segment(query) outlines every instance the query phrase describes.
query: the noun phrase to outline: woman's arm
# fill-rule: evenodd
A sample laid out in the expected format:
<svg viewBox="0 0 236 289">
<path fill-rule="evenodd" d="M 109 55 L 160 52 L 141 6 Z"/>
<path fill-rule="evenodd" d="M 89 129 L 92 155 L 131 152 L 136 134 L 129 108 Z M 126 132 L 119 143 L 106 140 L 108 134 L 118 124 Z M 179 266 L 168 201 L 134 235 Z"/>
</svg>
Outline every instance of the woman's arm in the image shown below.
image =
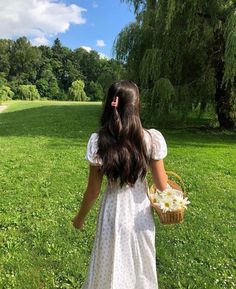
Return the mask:
<svg viewBox="0 0 236 289">
<path fill-rule="evenodd" d="M 165 171 L 164 164 L 163 160 L 154 160 L 152 159 L 150 164 L 150 168 L 152 173 L 152 177 L 155 187 L 161 191 L 165 190 L 167 186 L 167 184 L 168 178 Z"/>
<path fill-rule="evenodd" d="M 73 226 L 78 229 L 82 229 L 86 216 L 89 212 L 99 195 L 101 188 L 103 177 L 103 175 L 99 168 L 99 166 L 94 166 L 90 165 L 89 168 L 89 175 L 87 187 L 82 201 L 80 209 L 78 213 L 72 221 L 73 222 Z"/>
</svg>

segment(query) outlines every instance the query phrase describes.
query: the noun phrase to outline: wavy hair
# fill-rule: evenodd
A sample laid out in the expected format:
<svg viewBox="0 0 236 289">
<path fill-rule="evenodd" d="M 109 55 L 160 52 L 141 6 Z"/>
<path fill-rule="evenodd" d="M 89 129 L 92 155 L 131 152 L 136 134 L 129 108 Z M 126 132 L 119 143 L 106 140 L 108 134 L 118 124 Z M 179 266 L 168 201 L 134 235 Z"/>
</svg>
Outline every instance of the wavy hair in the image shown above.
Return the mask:
<svg viewBox="0 0 236 289">
<path fill-rule="evenodd" d="M 101 170 L 107 177 L 109 183 L 117 182 L 118 177 L 120 180 L 120 188 L 125 184 L 133 186 L 139 176 L 143 180 L 146 175 L 148 169 L 149 159 L 147 155 L 147 151 L 146 144 L 144 140 L 144 133 L 139 114 L 140 110 L 140 103 L 139 90 L 135 82 L 124 80 L 113 82 L 108 91 L 107 96 L 105 100 L 103 110 L 100 121 L 101 126 L 98 135 L 98 150 L 97 152 L 103 162 Z M 118 108 L 110 105 L 117 95 L 119 98 Z"/>
</svg>

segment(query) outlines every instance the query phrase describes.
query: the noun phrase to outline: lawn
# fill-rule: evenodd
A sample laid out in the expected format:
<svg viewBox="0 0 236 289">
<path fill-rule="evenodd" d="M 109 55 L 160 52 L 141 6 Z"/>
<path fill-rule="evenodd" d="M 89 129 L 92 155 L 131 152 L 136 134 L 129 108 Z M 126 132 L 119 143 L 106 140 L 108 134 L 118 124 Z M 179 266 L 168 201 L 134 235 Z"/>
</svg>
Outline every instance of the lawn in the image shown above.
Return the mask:
<svg viewBox="0 0 236 289">
<path fill-rule="evenodd" d="M 0 114 L 0 224 L 1 228 L 0 239 L 0 288 L 7 289 L 55 289 L 80 289 L 85 277 L 93 243 L 101 195 L 87 218 L 84 231 L 76 231 L 71 224 L 71 220 L 77 212 L 87 183 L 88 164 L 84 158 L 88 139 L 91 133 L 97 130 L 102 103 L 85 103 L 38 101 L 13 101 L 8 103 L 9 107 Z M 173 170 L 182 176 L 186 184 L 188 196 L 191 202 L 185 216 L 184 224 L 179 225 L 162 226 L 155 214 L 156 230 L 157 265 L 159 284 L 159 289 L 232 289 L 236 287 L 236 240 L 235 228 L 236 180 L 236 133 L 213 129 L 181 128 L 162 128 L 161 131 L 166 139 L 168 147 L 168 155 L 165 160 L 165 165 L 168 170 Z M 104 180 L 102 191 L 106 188 Z"/>
</svg>

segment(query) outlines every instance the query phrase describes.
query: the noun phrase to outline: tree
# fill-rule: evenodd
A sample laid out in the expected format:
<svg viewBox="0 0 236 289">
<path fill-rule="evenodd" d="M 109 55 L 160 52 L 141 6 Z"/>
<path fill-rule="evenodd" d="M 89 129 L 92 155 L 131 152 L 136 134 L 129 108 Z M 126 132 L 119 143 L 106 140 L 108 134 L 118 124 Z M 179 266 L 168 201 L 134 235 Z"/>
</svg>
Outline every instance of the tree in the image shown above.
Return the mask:
<svg viewBox="0 0 236 289">
<path fill-rule="evenodd" d="M 83 76 L 79 69 L 76 68 L 70 57 L 64 61 L 63 64 L 63 71 L 61 81 L 62 79 L 63 88 L 67 91 L 71 85 L 73 81 L 78 80 L 76 79 L 81 79 Z"/>
<path fill-rule="evenodd" d="M 54 42 L 53 46 L 52 47 L 52 52 L 51 65 L 53 69 L 53 71 L 58 81 L 59 87 L 63 90 L 67 92 L 73 81 L 77 79 L 81 79 L 82 78 L 82 74 L 79 69 L 79 68 L 74 61 L 74 53 L 69 48 L 62 46 L 62 45 L 59 39 L 57 38 Z"/>
<path fill-rule="evenodd" d="M 102 70 L 97 79 L 97 82 L 102 86 L 103 90 L 103 95 L 105 96 L 107 93 L 108 89 L 113 81 L 121 79 L 125 79 L 127 78 L 125 74 L 126 72 L 123 65 L 117 61 L 113 59 L 107 60 L 105 58 L 103 65 Z"/>
<path fill-rule="evenodd" d="M 74 81 L 69 89 L 68 94 L 68 98 L 69 100 L 78 101 L 83 101 L 88 100 L 88 99 L 84 90 L 85 85 L 83 81 L 81 80 L 78 80 Z"/>
<path fill-rule="evenodd" d="M 60 91 L 57 80 L 55 76 L 52 71 L 50 66 L 41 71 L 40 78 L 36 81 L 36 85 L 39 92 L 42 97 L 46 97 L 50 99 L 58 99 L 59 97 Z"/>
<path fill-rule="evenodd" d="M 0 72 L 0 87 L 4 85 L 8 85 L 7 84 L 6 74 L 4 72 Z"/>
<path fill-rule="evenodd" d="M 36 47 L 32 47 L 30 43 L 27 39 L 26 37 L 20 37 L 13 43 L 10 55 L 10 71 L 9 73 L 11 77 L 11 79 L 15 77 L 20 82 L 18 83 L 22 82 L 20 81 L 33 83 L 36 81 L 37 75 L 41 62 L 41 51 Z"/>
<path fill-rule="evenodd" d="M 5 85 L 1 85 L 0 88 L 0 105 L 2 101 L 5 101 L 13 98 L 14 94 L 15 93 L 11 91 L 10 87 L 9 87 Z"/>
<path fill-rule="evenodd" d="M 31 100 L 40 99 L 40 95 L 35 85 L 20 85 L 18 91 L 18 95 L 19 99 L 26 100 Z"/>
<path fill-rule="evenodd" d="M 25 37 L 20 37 L 14 41 L 5 39 L 0 40 L 0 85 L 5 85 L 10 87 L 15 94 L 14 98 L 18 97 L 19 85 L 35 85 L 38 91 L 42 97 L 46 97 L 50 99 L 63 100 L 67 99 L 68 91 L 74 81 L 79 79 L 84 82 L 86 91 L 90 94 L 91 98 L 96 99 L 101 99 L 101 85 L 103 90 L 103 95 L 105 95 L 108 87 L 112 81 L 120 78 L 123 70 L 123 65 L 113 59 L 110 60 L 100 57 L 99 53 L 95 51 L 88 52 L 84 49 L 80 48 L 73 50 L 63 46 L 58 38 L 54 42 L 52 47 L 42 45 L 38 47 L 32 46 L 29 40 Z M 94 92 L 88 92 L 92 90 Z"/>
<path fill-rule="evenodd" d="M 103 100 L 104 96 L 103 88 L 102 87 L 100 83 L 92 81 L 90 81 L 88 85 L 84 88 L 86 88 L 85 90 L 87 95 L 90 99 L 90 100 L 94 101 L 99 100 Z"/>
<path fill-rule="evenodd" d="M 131 77 L 140 85 L 146 113 L 154 117 L 158 114 L 166 114 L 176 109 L 186 116 L 189 112 L 199 107 L 202 112 L 209 106 L 213 105 L 221 128 L 231 128 L 236 127 L 236 114 L 235 110 L 236 90 L 236 36 L 234 32 L 236 28 L 236 1 L 211 0 L 207 1 L 199 0 L 194 1 L 188 0 L 179 1 L 171 0 L 126 0 L 134 6 L 136 15 L 136 22 L 131 24 L 120 33 L 115 43 L 115 50 L 117 59 L 127 63 L 128 70 Z"/>
<path fill-rule="evenodd" d="M 0 39 L 0 73 L 4 73 L 7 78 L 10 70 L 10 52 L 14 41 L 5 39 Z"/>
<path fill-rule="evenodd" d="M 95 82 L 99 76 L 102 70 L 103 64 L 102 66 L 103 60 L 101 60 L 99 55 L 97 51 L 92 50 L 89 52 L 82 48 L 79 48 L 74 50 L 74 59 L 77 66 L 77 69 L 81 71 L 82 74 L 88 82 L 93 81 Z"/>
</svg>

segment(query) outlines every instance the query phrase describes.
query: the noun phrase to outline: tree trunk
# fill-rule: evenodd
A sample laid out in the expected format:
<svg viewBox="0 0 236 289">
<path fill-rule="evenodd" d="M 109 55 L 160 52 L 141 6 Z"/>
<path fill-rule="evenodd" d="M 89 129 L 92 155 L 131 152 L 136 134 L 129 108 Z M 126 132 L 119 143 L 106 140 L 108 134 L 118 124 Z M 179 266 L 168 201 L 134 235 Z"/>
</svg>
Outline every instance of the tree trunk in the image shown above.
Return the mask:
<svg viewBox="0 0 236 289">
<path fill-rule="evenodd" d="M 219 123 L 221 128 L 229 129 L 236 128 L 236 116 L 234 100 L 235 98 L 235 92 L 230 82 L 226 88 L 226 85 L 222 85 L 223 73 L 224 63 L 222 62 L 218 65 L 216 73 L 216 83 L 215 104 L 215 108 Z"/>
<path fill-rule="evenodd" d="M 225 46 L 225 41 L 221 30 L 217 30 L 215 34 L 215 45 L 214 49 L 218 52 L 215 55 L 214 63 L 216 75 L 216 81 L 215 104 L 215 109 L 218 119 L 220 127 L 221 128 L 229 129 L 236 128 L 236 118 L 235 103 L 234 105 L 236 91 L 230 82 L 227 86 L 224 84 L 222 85 L 224 69 L 224 63 L 223 58 Z"/>
</svg>

